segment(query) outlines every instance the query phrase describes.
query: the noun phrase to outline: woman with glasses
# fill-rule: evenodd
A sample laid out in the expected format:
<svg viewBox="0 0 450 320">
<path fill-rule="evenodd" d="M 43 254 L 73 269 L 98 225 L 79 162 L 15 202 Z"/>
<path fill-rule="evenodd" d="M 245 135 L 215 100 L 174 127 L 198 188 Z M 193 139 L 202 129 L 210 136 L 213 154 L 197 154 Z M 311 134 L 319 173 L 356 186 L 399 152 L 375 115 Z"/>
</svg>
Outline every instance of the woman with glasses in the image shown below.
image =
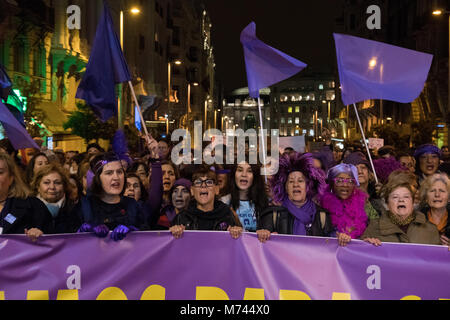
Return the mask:
<svg viewBox="0 0 450 320">
<path fill-rule="evenodd" d="M 217 180 L 216 173 L 206 166 L 202 166 L 194 172 L 192 179 L 192 184 L 191 193 L 194 199 L 190 204 L 188 208 L 177 215 L 173 221 L 173 226 L 169 229 L 175 238 L 180 238 L 185 230 L 200 230 L 223 231 L 228 231 L 234 239 L 240 238 L 243 229 L 228 205 L 216 199 L 219 192 L 219 188 L 217 184 Z"/>
<path fill-rule="evenodd" d="M 415 190 L 413 190 L 410 183 L 400 180 L 396 180 L 392 179 L 382 188 L 381 193 L 388 205 L 388 210 L 382 213 L 380 218 L 372 220 L 361 238 L 368 242 L 378 246 L 383 242 L 391 242 L 412 243 L 429 244 L 440 245 L 440 240 L 439 233 L 435 225 L 428 221 L 425 215 L 418 211 L 414 210 L 414 202 Z"/>
<path fill-rule="evenodd" d="M 347 245 L 351 240 L 360 238 L 364 232 L 367 226 L 369 220 L 365 208 L 368 202 L 368 194 L 357 188 L 359 186 L 357 169 L 354 165 L 342 163 L 332 168 L 328 171 L 327 178 L 329 186 L 321 197 L 320 202 L 322 207 L 330 212 L 332 224 L 336 228 L 338 240 L 341 246 Z"/>
</svg>

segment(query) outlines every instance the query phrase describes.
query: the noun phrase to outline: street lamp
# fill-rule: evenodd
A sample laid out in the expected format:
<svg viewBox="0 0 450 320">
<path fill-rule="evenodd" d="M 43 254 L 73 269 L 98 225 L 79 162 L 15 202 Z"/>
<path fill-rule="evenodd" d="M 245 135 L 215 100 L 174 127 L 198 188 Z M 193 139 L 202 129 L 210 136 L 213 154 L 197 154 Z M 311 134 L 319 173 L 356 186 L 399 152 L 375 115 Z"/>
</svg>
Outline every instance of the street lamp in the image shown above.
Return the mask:
<svg viewBox="0 0 450 320">
<path fill-rule="evenodd" d="M 450 38 L 449 40 L 449 51 L 448 70 L 448 98 L 447 113 L 449 113 L 450 111 Z M 449 38 L 450 36 L 450 11 L 438 9 L 435 9 L 432 13 L 433 15 L 438 16 L 445 14 L 449 15 L 449 24 L 448 22 L 449 28 Z M 450 135 L 450 131 L 449 129 L 449 133 Z"/>
<path fill-rule="evenodd" d="M 172 63 L 174 63 L 176 65 L 181 65 L 182 63 L 182 61 L 178 59 L 171 61 L 168 62 L 168 110 L 170 113 L 170 105 L 171 101 L 170 101 L 172 93 L 171 81 L 172 67 Z"/>
<path fill-rule="evenodd" d="M 140 9 L 136 8 L 138 7 L 133 7 L 132 9 L 128 10 L 121 10 L 120 13 L 120 43 L 122 50 L 123 54 L 124 52 L 124 12 L 130 12 L 134 15 L 136 15 L 140 13 Z M 118 101 L 118 125 L 119 129 L 123 129 L 124 128 L 123 119 L 123 110 L 121 98 L 119 98 Z M 123 95 L 123 87 L 120 83 L 119 87 L 122 97 Z"/>
</svg>

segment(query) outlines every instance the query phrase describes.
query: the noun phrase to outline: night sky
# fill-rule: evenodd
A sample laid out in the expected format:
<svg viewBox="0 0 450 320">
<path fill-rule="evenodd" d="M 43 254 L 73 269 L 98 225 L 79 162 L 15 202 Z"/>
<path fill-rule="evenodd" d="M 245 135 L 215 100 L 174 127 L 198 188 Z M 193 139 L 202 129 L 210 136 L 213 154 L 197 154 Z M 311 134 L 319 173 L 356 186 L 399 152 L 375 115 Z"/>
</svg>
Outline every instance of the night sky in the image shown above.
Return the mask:
<svg viewBox="0 0 450 320">
<path fill-rule="evenodd" d="M 341 14 L 340 0 L 205 0 L 206 5 L 212 21 L 213 26 L 212 37 L 216 62 L 216 70 L 218 78 L 222 83 L 226 93 L 238 88 L 247 86 L 243 50 L 240 41 L 240 33 L 252 20 L 256 23 L 258 38 L 269 45 L 278 49 L 306 63 L 313 68 L 328 66 L 332 68 L 335 62 L 335 49 L 332 34 L 335 29 L 335 18 Z"/>
</svg>

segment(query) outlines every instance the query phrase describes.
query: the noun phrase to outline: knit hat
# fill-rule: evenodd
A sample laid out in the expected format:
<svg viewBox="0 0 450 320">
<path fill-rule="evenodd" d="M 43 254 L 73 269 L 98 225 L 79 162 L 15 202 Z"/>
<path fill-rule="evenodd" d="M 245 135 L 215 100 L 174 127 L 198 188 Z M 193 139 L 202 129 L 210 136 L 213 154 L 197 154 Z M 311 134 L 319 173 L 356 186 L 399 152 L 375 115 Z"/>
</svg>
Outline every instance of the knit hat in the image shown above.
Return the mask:
<svg viewBox="0 0 450 320">
<path fill-rule="evenodd" d="M 358 151 L 357 151 L 350 154 L 346 157 L 344 158 L 343 163 L 347 164 L 351 164 L 355 166 L 362 164 L 366 165 L 368 169 L 372 171 L 372 168 L 369 161 L 368 161 L 366 157 L 362 152 Z"/>
<path fill-rule="evenodd" d="M 179 186 L 182 186 L 185 187 L 189 192 L 192 186 L 192 182 L 184 178 L 179 178 L 181 179 L 176 180 L 173 186 L 173 190 L 174 189 Z"/>
<path fill-rule="evenodd" d="M 442 151 L 436 146 L 432 144 L 426 144 L 419 146 L 416 150 L 414 154 L 414 159 L 415 157 L 417 161 L 419 157 L 424 154 L 437 154 L 441 159 L 442 155 Z"/>
</svg>

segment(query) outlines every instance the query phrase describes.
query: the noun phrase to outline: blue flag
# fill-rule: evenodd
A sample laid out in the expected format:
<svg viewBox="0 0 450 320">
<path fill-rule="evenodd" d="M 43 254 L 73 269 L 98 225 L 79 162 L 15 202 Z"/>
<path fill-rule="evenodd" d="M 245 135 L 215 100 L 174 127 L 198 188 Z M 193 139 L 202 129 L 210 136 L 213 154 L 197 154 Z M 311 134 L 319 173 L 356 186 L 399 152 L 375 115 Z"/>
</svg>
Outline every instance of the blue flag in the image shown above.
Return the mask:
<svg viewBox="0 0 450 320">
<path fill-rule="evenodd" d="M 293 76 L 305 68 L 307 65 L 270 46 L 259 40 L 256 36 L 256 25 L 253 21 L 242 31 L 240 40 L 243 45 L 249 91 L 251 98 L 258 98 L 260 90 L 274 84 L 289 78 Z"/>
<path fill-rule="evenodd" d="M 432 55 L 375 41 L 341 34 L 334 34 L 341 89 L 342 100 L 344 105 L 348 105 L 370 99 L 381 99 L 394 101 L 402 103 L 409 103 L 415 100 L 422 91 L 430 69 L 433 57 Z"/>
<path fill-rule="evenodd" d="M 30 148 L 40 149 L 39 147 L 26 130 L 17 120 L 4 104 L 0 101 L 0 121 L 3 127 L 8 138 L 13 146 L 16 150 Z"/>
<path fill-rule="evenodd" d="M 142 126 L 141 119 L 139 113 L 138 106 L 135 106 L 135 124 L 136 128 L 140 131 L 142 131 Z"/>
<path fill-rule="evenodd" d="M 123 82 L 130 81 L 131 77 L 117 35 L 114 30 L 114 26 L 106 2 L 105 2 L 102 16 L 97 27 L 95 38 L 92 48 L 90 58 L 86 68 L 86 71 L 80 84 L 77 91 L 76 98 L 85 100 L 88 105 L 92 106 L 93 110 L 102 121 L 106 121 L 117 113 L 117 100 L 116 96 L 115 85 Z"/>
</svg>

